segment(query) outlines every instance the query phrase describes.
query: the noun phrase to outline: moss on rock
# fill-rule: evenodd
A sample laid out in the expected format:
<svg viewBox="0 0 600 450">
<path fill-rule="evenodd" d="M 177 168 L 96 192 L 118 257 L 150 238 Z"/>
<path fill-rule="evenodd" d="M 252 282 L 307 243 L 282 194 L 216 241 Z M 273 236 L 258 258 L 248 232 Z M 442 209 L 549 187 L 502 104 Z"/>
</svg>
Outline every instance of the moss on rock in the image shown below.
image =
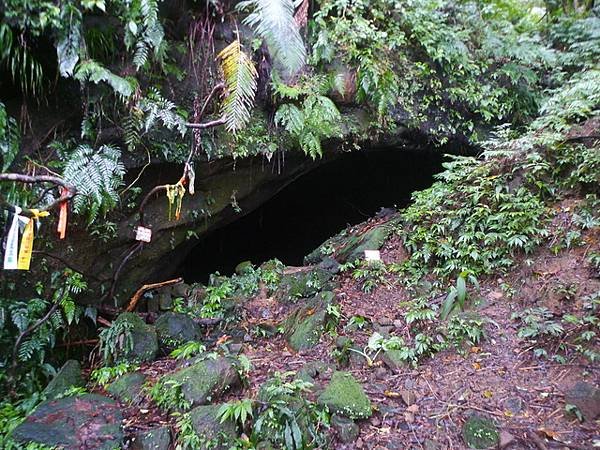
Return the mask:
<svg viewBox="0 0 600 450">
<path fill-rule="evenodd" d="M 126 374 L 118 378 L 105 389 L 116 398 L 125 403 L 133 403 L 137 401 L 141 398 L 141 393 L 145 380 L 145 376 L 138 372 Z"/>
<path fill-rule="evenodd" d="M 115 357 L 115 363 L 126 362 L 145 362 L 154 360 L 158 352 L 158 341 L 156 331 L 154 327 L 145 323 L 136 313 L 126 312 L 119 315 L 113 324 L 117 326 L 122 322 L 128 322 L 131 326 L 131 330 L 132 348 L 120 350 Z"/>
<path fill-rule="evenodd" d="M 54 399 L 73 387 L 83 387 L 85 383 L 81 373 L 81 367 L 78 361 L 72 360 L 65 361 L 65 363 L 43 391 L 44 396 L 49 400 Z"/>
<path fill-rule="evenodd" d="M 193 428 L 199 437 L 204 447 L 217 450 L 224 450 L 230 448 L 237 436 L 237 430 L 235 424 L 230 420 L 221 421 L 218 413 L 221 405 L 207 405 L 203 406 L 198 406 L 189 413 Z"/>
<path fill-rule="evenodd" d="M 330 412 L 352 419 L 362 419 L 370 417 L 372 413 L 370 400 L 365 393 L 362 387 L 350 373 L 339 371 L 334 373 L 328 385 L 318 399 L 319 404 L 327 406 Z"/>
<path fill-rule="evenodd" d="M 161 378 L 161 383 L 165 383 L 169 381 L 173 381 L 181 386 L 181 392 L 185 400 L 189 402 L 192 406 L 205 404 L 216 398 L 231 387 L 236 386 L 239 382 L 239 376 L 232 358 L 222 357 L 215 359 L 207 359 L 201 360 L 188 367 L 179 370 Z"/>
<path fill-rule="evenodd" d="M 326 315 L 325 307 L 321 305 L 315 306 L 310 304 L 305 306 L 297 308 L 286 320 L 284 324 L 284 334 L 290 347 L 296 351 L 304 350 L 312 347 L 318 343 L 324 330 Z"/>
<path fill-rule="evenodd" d="M 191 318 L 184 314 L 169 312 L 160 315 L 155 324 L 157 335 L 161 346 L 167 349 L 171 349 L 183 343 L 190 341 L 196 341 L 199 337 L 199 333 L 198 326 Z"/>
</svg>

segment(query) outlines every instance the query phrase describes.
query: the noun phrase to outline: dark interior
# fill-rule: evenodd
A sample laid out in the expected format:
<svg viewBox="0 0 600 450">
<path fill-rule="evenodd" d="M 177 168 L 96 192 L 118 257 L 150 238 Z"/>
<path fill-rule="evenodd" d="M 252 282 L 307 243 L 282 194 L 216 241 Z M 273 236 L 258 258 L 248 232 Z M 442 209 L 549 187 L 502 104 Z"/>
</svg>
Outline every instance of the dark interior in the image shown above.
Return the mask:
<svg viewBox="0 0 600 450">
<path fill-rule="evenodd" d="M 177 272 L 188 282 L 206 282 L 210 273 L 218 272 L 224 275 L 230 275 L 241 261 L 249 260 L 256 265 L 273 258 L 277 258 L 287 265 L 301 265 L 304 257 L 323 242 L 349 225 L 356 224 L 366 220 L 383 208 L 401 208 L 408 205 L 413 192 L 430 186 L 433 181 L 433 175 L 441 171 L 443 158 L 439 151 L 393 149 L 347 153 L 315 169 L 299 178 L 259 207 L 230 224 L 214 231 L 201 239 L 188 254 Z"/>
</svg>

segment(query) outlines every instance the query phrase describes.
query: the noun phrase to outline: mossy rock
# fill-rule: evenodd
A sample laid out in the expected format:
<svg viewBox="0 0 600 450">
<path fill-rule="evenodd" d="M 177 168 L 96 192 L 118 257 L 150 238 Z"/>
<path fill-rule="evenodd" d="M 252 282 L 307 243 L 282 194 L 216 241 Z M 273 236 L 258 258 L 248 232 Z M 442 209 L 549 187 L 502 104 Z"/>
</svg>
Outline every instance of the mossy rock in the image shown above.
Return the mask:
<svg viewBox="0 0 600 450">
<path fill-rule="evenodd" d="M 139 372 L 135 372 L 122 375 L 110 384 L 106 389 L 108 392 L 120 401 L 126 403 L 135 403 L 141 399 L 141 393 L 145 380 L 145 376 Z"/>
<path fill-rule="evenodd" d="M 221 421 L 218 413 L 221 405 L 207 405 L 203 406 L 198 406 L 189 412 L 193 428 L 200 438 L 204 448 L 223 450 L 229 449 L 234 442 L 237 436 L 237 428 L 234 422 L 230 420 Z"/>
<path fill-rule="evenodd" d="M 81 387 L 85 386 L 85 382 L 82 376 L 81 367 L 78 361 L 72 360 L 67 360 L 56 375 L 44 389 L 43 394 L 47 400 L 51 400 L 56 398 L 73 387 Z"/>
<path fill-rule="evenodd" d="M 496 448 L 499 440 L 499 433 L 496 424 L 490 419 L 477 415 L 473 415 L 467 419 L 462 428 L 463 439 L 469 448 L 478 449 L 485 449 Z"/>
<path fill-rule="evenodd" d="M 33 442 L 48 446 L 69 449 L 107 450 L 112 450 L 121 446 L 123 438 L 121 424 L 123 418 L 118 406 L 114 400 L 95 394 L 86 394 L 42 402 L 12 433 L 12 438 L 18 442 L 27 443 Z"/>
<path fill-rule="evenodd" d="M 356 259 L 364 259 L 364 250 L 379 250 L 385 242 L 390 232 L 391 227 L 386 223 L 371 229 L 362 235 L 351 237 L 345 246 L 338 251 L 335 256 L 338 261 L 342 263 L 349 261 L 353 261 Z"/>
<path fill-rule="evenodd" d="M 326 313 L 325 306 L 321 304 L 309 304 L 298 308 L 292 312 L 284 322 L 284 334 L 288 343 L 293 350 L 298 351 L 304 350 L 312 347 L 318 343 L 324 330 L 326 318 Z"/>
<path fill-rule="evenodd" d="M 370 417 L 372 414 L 371 403 L 364 391 L 362 387 L 351 374 L 341 371 L 337 371 L 333 375 L 329 383 L 318 399 L 318 403 L 324 406 L 327 406 L 330 412 L 352 419 L 362 419 Z"/>
<path fill-rule="evenodd" d="M 161 427 L 138 432 L 134 437 L 130 445 L 130 450 L 169 450 L 171 441 L 171 433 L 168 426 Z"/>
<path fill-rule="evenodd" d="M 200 360 L 188 367 L 179 370 L 171 374 L 166 375 L 160 379 L 162 384 L 168 381 L 174 381 L 181 386 L 181 391 L 184 398 L 193 406 L 206 404 L 217 398 L 228 389 L 235 386 L 240 382 L 234 359 L 225 357 L 218 357 L 215 359 L 206 359 Z"/>
<path fill-rule="evenodd" d="M 235 268 L 235 273 L 238 275 L 243 275 L 251 273 L 254 269 L 254 267 L 251 261 L 243 261 L 238 264 Z"/>
<path fill-rule="evenodd" d="M 172 312 L 168 312 L 159 316 L 155 323 L 156 330 L 160 344 L 166 350 L 170 350 L 186 342 L 198 340 L 200 335 L 198 326 L 188 315 Z"/>
<path fill-rule="evenodd" d="M 158 351 L 158 340 L 156 331 L 154 327 L 145 323 L 136 313 L 126 312 L 120 314 L 115 321 L 115 323 L 122 322 L 128 322 L 132 325 L 131 334 L 133 345 L 131 349 L 125 349 L 120 351 L 115 358 L 115 363 L 125 362 L 136 363 L 152 361 L 156 358 Z"/>
<path fill-rule="evenodd" d="M 331 290 L 333 286 L 330 281 L 333 276 L 331 272 L 318 267 L 308 270 L 301 270 L 291 273 L 284 274 L 281 279 L 278 287 L 274 295 L 278 300 L 286 303 L 295 302 L 302 298 L 308 298 L 312 297 L 322 290 Z"/>
<path fill-rule="evenodd" d="M 364 250 L 377 250 L 381 248 L 386 241 L 393 226 L 393 224 L 397 223 L 398 219 L 392 219 L 392 220 L 374 227 L 363 234 L 354 233 L 350 235 L 346 230 L 331 238 L 305 257 L 305 263 L 310 264 L 317 264 L 327 259 L 332 258 L 339 263 L 344 263 L 358 259 L 364 259 Z"/>
</svg>

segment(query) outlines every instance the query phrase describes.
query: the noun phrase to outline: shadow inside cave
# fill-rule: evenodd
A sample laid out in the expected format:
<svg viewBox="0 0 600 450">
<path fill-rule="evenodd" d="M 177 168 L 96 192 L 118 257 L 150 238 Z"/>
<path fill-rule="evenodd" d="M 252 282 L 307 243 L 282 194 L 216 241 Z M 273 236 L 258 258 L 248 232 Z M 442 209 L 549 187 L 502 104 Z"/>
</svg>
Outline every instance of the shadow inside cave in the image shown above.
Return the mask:
<svg viewBox="0 0 600 450">
<path fill-rule="evenodd" d="M 186 282 L 207 282 L 210 273 L 218 272 L 223 275 L 231 275 L 239 262 L 248 260 L 256 265 L 273 258 L 277 258 L 287 265 L 302 265 L 304 256 L 349 225 L 353 225 L 369 219 L 382 208 L 402 208 L 410 203 L 412 193 L 430 186 L 434 175 L 442 170 L 443 154 L 433 150 L 412 150 L 384 149 L 346 153 L 320 166 L 295 180 L 266 202 L 233 222 L 207 234 L 197 241 L 183 260 L 176 273 L 184 278 Z"/>
</svg>

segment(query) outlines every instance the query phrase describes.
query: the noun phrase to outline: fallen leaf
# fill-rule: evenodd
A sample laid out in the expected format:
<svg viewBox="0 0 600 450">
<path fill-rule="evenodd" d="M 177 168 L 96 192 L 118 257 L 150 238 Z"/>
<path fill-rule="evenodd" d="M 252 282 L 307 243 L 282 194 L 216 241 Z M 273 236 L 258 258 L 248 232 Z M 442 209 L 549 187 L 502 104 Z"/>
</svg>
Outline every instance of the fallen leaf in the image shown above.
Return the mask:
<svg viewBox="0 0 600 450">
<path fill-rule="evenodd" d="M 474 362 L 473 364 L 472 362 L 472 367 L 476 370 L 480 370 L 481 368 L 481 364 L 478 362 Z"/>
<path fill-rule="evenodd" d="M 559 437 L 558 433 L 552 430 L 545 428 L 539 428 L 538 431 L 546 435 L 548 438 L 552 439 L 556 439 Z"/>
<path fill-rule="evenodd" d="M 397 392 L 386 390 L 385 389 L 384 394 L 387 397 L 393 398 L 397 398 L 401 396 L 401 394 Z"/>
<path fill-rule="evenodd" d="M 492 391 L 488 390 L 486 390 L 483 392 L 483 396 L 486 398 L 491 398 L 493 395 Z"/>
</svg>

